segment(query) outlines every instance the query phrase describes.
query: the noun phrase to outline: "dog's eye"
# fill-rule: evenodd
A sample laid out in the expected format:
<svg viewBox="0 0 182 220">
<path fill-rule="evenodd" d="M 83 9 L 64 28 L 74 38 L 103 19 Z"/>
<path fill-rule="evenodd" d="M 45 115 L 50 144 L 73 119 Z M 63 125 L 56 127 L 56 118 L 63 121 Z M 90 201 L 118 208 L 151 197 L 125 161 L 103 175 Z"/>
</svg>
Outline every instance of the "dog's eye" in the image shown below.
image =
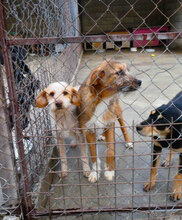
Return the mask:
<svg viewBox="0 0 182 220">
<path fill-rule="evenodd" d="M 63 95 L 67 95 L 68 93 L 69 92 L 65 91 L 64 90 Z"/>
<path fill-rule="evenodd" d="M 53 92 L 52 91 L 49 95 L 53 97 L 55 93 Z"/>
<path fill-rule="evenodd" d="M 119 71 L 115 73 L 118 75 L 119 76 L 123 74 L 123 71 Z"/>
</svg>

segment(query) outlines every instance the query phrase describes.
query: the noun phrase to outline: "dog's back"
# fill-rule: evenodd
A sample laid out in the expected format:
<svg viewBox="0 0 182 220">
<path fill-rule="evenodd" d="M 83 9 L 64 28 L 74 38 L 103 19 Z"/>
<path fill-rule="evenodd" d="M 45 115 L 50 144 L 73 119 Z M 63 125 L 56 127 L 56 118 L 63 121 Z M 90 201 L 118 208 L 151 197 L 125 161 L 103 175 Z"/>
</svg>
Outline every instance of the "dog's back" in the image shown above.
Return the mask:
<svg viewBox="0 0 182 220">
<path fill-rule="evenodd" d="M 165 118 L 166 119 L 170 122 L 172 120 L 174 122 L 178 123 L 182 122 L 182 91 L 180 91 L 171 101 L 166 104 L 163 105 L 157 108 L 158 111 L 161 112 L 162 112 L 162 114 Z"/>
</svg>

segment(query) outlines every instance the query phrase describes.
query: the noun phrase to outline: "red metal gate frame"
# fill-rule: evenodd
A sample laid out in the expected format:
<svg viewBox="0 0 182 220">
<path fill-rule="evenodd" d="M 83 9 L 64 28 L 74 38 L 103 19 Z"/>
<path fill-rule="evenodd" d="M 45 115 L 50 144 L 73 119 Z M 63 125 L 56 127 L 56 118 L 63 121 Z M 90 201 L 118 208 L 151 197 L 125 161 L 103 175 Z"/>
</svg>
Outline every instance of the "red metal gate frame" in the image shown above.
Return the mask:
<svg viewBox="0 0 182 220">
<path fill-rule="evenodd" d="M 7 44 L 7 40 L 8 38 L 6 33 L 5 18 L 4 10 L 3 5 L 3 0 L 1 0 L 0 5 L 0 38 L 5 67 L 7 80 L 8 84 L 10 105 L 11 105 L 15 123 L 15 130 L 16 140 L 18 148 L 18 152 L 20 161 L 21 171 L 23 175 L 23 188 L 24 198 L 25 202 L 26 212 L 27 214 L 31 211 L 33 206 L 32 203 L 31 199 L 31 195 L 26 193 L 31 191 L 30 188 L 28 178 L 27 166 L 26 165 L 24 148 L 23 141 L 23 137 L 20 120 L 18 120 L 19 116 L 19 111 L 17 98 L 15 84 L 14 75 L 10 51 L 10 45 Z M 32 216 L 28 215 L 28 219 L 32 218 L 30 217 Z"/>
</svg>

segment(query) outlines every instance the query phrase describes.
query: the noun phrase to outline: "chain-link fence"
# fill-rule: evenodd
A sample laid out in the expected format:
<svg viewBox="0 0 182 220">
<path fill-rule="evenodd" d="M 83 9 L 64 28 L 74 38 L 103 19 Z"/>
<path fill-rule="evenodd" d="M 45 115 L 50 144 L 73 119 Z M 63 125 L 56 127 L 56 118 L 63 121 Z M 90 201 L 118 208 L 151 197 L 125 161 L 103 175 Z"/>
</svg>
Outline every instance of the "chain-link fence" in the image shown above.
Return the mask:
<svg viewBox="0 0 182 220">
<path fill-rule="evenodd" d="M 152 0 L 148 1 L 140 0 L 68 0 L 19 1 L 15 0 L 1 0 L 0 7 L 0 59 L 1 63 L 0 70 L 0 159 L 0 199 L 1 215 L 17 215 L 28 218 L 87 219 L 179 219 L 182 206 L 180 201 L 181 195 L 181 121 L 181 93 L 171 102 L 172 98 L 181 90 L 181 49 L 182 2 L 178 0 Z M 73 135 L 76 142 L 71 139 Z M 160 163 L 160 153 L 162 158 Z"/>
</svg>

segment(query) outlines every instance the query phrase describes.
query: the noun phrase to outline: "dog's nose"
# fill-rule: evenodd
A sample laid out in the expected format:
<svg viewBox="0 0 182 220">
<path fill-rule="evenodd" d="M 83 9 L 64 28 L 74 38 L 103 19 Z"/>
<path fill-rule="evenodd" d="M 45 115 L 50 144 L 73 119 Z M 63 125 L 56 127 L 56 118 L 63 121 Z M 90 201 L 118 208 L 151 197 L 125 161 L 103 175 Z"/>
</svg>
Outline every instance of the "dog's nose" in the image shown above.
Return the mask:
<svg viewBox="0 0 182 220">
<path fill-rule="evenodd" d="M 143 128 L 139 125 L 137 125 L 136 128 L 137 131 L 141 131 L 142 129 Z"/>
<path fill-rule="evenodd" d="M 139 86 L 141 86 L 142 82 L 141 80 L 136 79 L 135 83 Z"/>
<path fill-rule="evenodd" d="M 56 105 L 57 108 L 60 109 L 62 108 L 62 102 L 57 102 Z"/>
</svg>

